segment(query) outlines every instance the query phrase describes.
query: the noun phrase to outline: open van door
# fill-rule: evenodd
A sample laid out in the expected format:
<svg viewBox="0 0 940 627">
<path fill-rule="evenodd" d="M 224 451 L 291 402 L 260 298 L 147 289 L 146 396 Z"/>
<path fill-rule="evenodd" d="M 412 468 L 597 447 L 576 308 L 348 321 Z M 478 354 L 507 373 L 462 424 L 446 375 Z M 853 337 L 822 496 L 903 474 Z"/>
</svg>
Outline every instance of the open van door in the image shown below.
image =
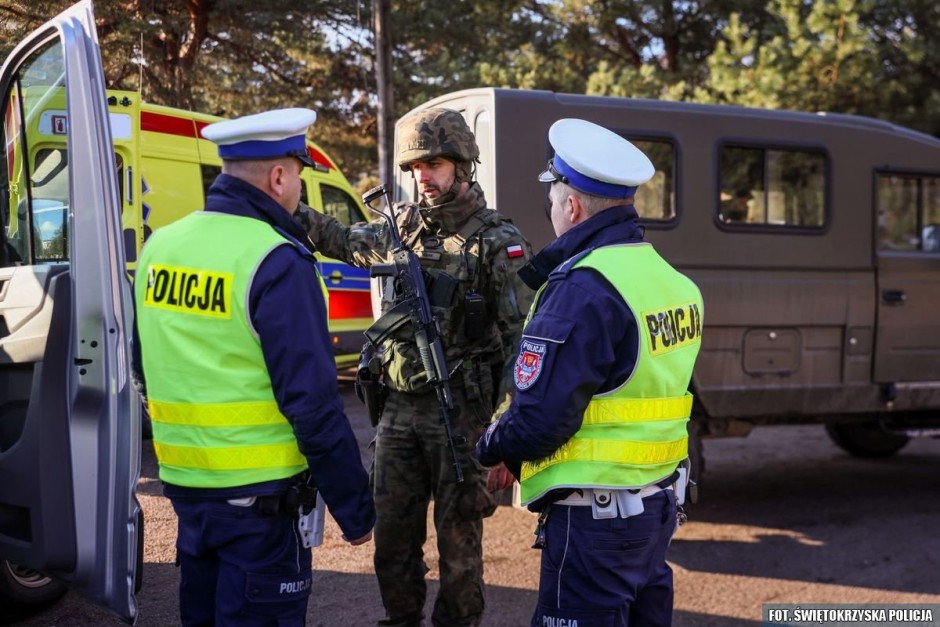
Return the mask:
<svg viewBox="0 0 940 627">
<path fill-rule="evenodd" d="M 0 219 L 0 552 L 0 607 L 5 611 L 19 603 L 47 604 L 63 584 L 129 621 L 136 619 L 135 580 L 140 555 L 142 516 L 135 494 L 140 465 L 140 406 L 130 382 L 129 339 L 133 313 L 121 236 L 121 214 L 101 62 L 91 1 L 83 0 L 33 33 L 16 47 L 0 70 Z"/>
</svg>

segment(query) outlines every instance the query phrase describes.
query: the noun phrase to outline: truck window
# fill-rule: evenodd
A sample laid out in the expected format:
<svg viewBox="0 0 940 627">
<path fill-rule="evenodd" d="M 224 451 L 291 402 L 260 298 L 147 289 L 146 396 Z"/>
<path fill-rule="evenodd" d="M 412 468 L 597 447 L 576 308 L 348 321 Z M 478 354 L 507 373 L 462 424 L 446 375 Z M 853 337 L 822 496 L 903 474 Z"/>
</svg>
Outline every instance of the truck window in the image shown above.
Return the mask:
<svg viewBox="0 0 940 627">
<path fill-rule="evenodd" d="M 877 180 L 878 193 L 877 197 L 878 207 L 877 244 L 879 250 L 940 252 L 940 176 L 918 176 L 894 173 L 880 173 Z"/>
<path fill-rule="evenodd" d="M 321 183 L 320 188 L 323 205 L 322 210 L 324 214 L 333 217 L 346 226 L 365 220 L 355 200 L 347 193 L 341 189 L 327 184 Z"/>
<path fill-rule="evenodd" d="M 807 149 L 771 149 L 759 147 L 727 146 L 719 148 L 719 185 L 718 212 L 719 222 L 731 225 L 754 225 L 821 229 L 825 226 L 826 208 L 826 157 L 821 151 Z"/>
</svg>

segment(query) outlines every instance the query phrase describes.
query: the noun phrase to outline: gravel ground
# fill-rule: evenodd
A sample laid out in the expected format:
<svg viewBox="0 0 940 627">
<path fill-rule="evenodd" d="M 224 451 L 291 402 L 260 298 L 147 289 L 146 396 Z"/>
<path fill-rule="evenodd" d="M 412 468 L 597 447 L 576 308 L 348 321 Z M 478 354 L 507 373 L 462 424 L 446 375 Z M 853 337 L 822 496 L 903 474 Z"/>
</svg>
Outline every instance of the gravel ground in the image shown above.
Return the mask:
<svg viewBox="0 0 940 627">
<path fill-rule="evenodd" d="M 675 625 L 683 627 L 742 627 L 758 624 L 764 603 L 940 604 L 940 480 L 940 439 L 915 440 L 897 456 L 884 460 L 862 460 L 848 456 L 829 441 L 821 426 L 758 427 L 747 439 L 706 440 L 707 472 L 703 503 L 692 509 L 689 522 L 678 531 L 668 555 L 676 577 Z M 521 627 L 528 625 L 536 597 L 540 553 L 529 548 L 536 518 L 528 512 L 503 505 L 485 524 L 484 552 L 487 608 L 482 627 Z M 323 545 L 314 551 L 314 581 L 307 626 L 372 626 L 383 614 L 372 566 L 372 544 L 352 548 L 341 540 L 336 524 L 328 516 Z M 146 517 L 144 585 L 139 595 L 139 626 L 178 625 L 177 570 L 173 567 L 176 520 L 168 501 L 161 496 L 151 444 L 145 441 L 139 495 Z M 70 592 L 58 605 L 18 624 L 31 627 L 118 626 L 121 622 Z M 367 463 L 371 430 L 347 380 L 342 383 L 348 413 Z M 438 574 L 433 525 L 429 521 L 427 551 L 429 599 L 436 593 Z"/>
</svg>

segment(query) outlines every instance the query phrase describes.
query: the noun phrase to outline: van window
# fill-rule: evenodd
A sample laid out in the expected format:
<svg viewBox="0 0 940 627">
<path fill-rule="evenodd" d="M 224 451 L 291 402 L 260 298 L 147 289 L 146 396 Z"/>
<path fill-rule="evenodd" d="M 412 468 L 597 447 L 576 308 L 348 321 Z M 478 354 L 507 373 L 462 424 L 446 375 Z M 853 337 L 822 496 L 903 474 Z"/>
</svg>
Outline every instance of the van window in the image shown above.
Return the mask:
<svg viewBox="0 0 940 627">
<path fill-rule="evenodd" d="M 4 235 L 2 260 L 5 266 L 20 263 L 53 262 L 67 259 L 67 243 L 66 236 L 69 190 L 67 153 L 63 148 L 44 148 L 41 143 L 61 136 L 64 143 L 67 123 L 61 83 L 64 70 L 61 47 L 54 44 L 41 51 L 16 74 L 10 94 L 10 102 L 4 122 L 2 143 L 6 146 L 5 174 L 1 180 L 10 184 L 3 192 L 2 217 Z"/>
<path fill-rule="evenodd" d="M 940 176 L 920 176 L 891 173 L 878 174 L 878 209 L 877 242 L 879 250 L 886 250 L 940 252 Z"/>
<path fill-rule="evenodd" d="M 640 218 L 645 222 L 665 222 L 673 220 L 676 214 L 675 148 L 672 143 L 662 140 L 650 140 L 619 133 L 649 157 L 655 168 L 655 173 L 651 180 L 638 187 L 635 195 L 634 206 Z M 550 204 L 546 190 L 543 200 L 543 208 L 548 216 Z"/>
<path fill-rule="evenodd" d="M 675 151 L 673 146 L 670 142 L 647 140 L 627 137 L 627 139 L 648 156 L 655 167 L 655 173 L 652 179 L 638 187 L 635 198 L 635 206 L 640 217 L 646 221 L 669 221 L 675 217 L 676 196 L 675 171 Z"/>
<path fill-rule="evenodd" d="M 321 183 L 320 188 L 323 205 L 322 212 L 326 215 L 333 217 L 346 226 L 366 220 L 354 198 L 342 189 L 326 184 Z"/>
<path fill-rule="evenodd" d="M 826 214 L 826 156 L 817 150 L 787 149 L 771 149 L 759 147 L 722 146 L 719 151 L 719 214 L 719 221 L 726 224 L 813 228 L 820 229 L 824 226 Z"/>
</svg>

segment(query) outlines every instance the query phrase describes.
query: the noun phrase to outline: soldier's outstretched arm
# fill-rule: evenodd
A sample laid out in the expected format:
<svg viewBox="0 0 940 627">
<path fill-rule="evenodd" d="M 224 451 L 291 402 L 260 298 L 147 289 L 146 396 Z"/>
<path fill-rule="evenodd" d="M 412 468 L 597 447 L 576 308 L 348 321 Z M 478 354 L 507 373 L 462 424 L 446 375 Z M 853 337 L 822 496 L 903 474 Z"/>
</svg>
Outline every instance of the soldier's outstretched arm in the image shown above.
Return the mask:
<svg viewBox="0 0 940 627">
<path fill-rule="evenodd" d="M 366 268 L 375 263 L 382 263 L 386 261 L 389 248 L 387 228 L 385 221 L 380 219 L 372 222 L 359 222 L 347 227 L 336 219 L 319 212 L 301 202 L 294 217 L 306 230 L 311 240 L 322 254 L 332 258 L 341 260 L 355 266 Z"/>
</svg>

